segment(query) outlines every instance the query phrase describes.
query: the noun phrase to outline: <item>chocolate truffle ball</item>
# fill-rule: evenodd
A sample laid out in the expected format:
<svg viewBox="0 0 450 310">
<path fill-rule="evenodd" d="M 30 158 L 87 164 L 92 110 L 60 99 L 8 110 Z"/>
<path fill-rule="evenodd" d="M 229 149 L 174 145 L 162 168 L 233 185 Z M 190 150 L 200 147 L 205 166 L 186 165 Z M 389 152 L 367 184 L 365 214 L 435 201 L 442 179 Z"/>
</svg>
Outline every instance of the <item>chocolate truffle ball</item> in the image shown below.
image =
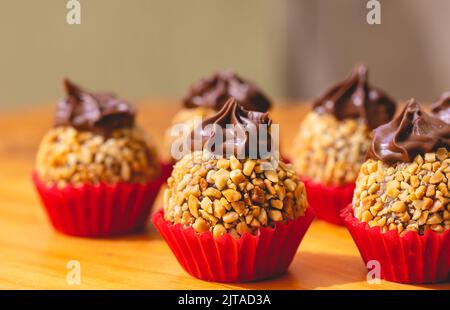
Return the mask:
<svg viewBox="0 0 450 310">
<path fill-rule="evenodd" d="M 275 223 L 294 219 L 304 215 L 307 207 L 306 195 L 303 183 L 298 179 L 294 170 L 290 165 L 280 162 L 276 165 L 271 159 L 251 158 L 247 156 L 240 160 L 234 155 L 227 157 L 212 153 L 203 148 L 187 155 L 177 162 L 171 176 L 167 181 L 168 187 L 164 194 L 164 217 L 167 221 L 193 227 L 197 233 L 211 231 L 216 238 L 228 233 L 237 238 L 247 232 L 256 234 L 258 228 L 274 226 Z M 202 126 L 213 123 L 220 126 L 222 132 L 215 132 L 202 137 L 203 147 L 208 144 L 210 138 L 215 135 L 225 135 L 226 122 L 238 126 L 244 126 L 264 124 L 270 125 L 271 122 L 266 113 L 245 111 L 234 99 L 230 99 L 216 115 L 203 121 Z M 246 139 L 224 140 L 222 145 L 216 146 L 216 150 L 232 145 L 235 151 L 245 149 L 246 154 L 250 154 L 249 145 L 247 135 Z M 266 142 L 258 145 L 267 145 L 271 143 Z"/>
<path fill-rule="evenodd" d="M 371 130 L 378 126 L 391 120 L 395 113 L 396 103 L 380 90 L 369 85 L 368 80 L 367 68 L 360 65 L 355 67 L 351 75 L 347 79 L 331 88 L 315 101 L 313 109 L 306 117 L 301 126 L 294 142 L 293 160 L 296 169 L 305 179 L 326 185 L 342 185 L 354 182 L 367 150 L 370 144 Z"/>
<path fill-rule="evenodd" d="M 66 97 L 58 103 L 55 119 L 55 125 L 44 137 L 40 145 L 37 156 L 36 169 L 37 174 L 41 181 L 50 184 L 55 184 L 61 187 L 67 185 L 80 185 L 85 183 L 96 184 L 103 182 L 111 184 L 118 182 L 137 182 L 144 183 L 158 176 L 159 168 L 155 148 L 149 146 L 148 139 L 142 130 L 135 126 L 135 112 L 133 107 L 127 102 L 117 98 L 113 94 L 87 92 L 69 81 L 65 80 Z"/>
<path fill-rule="evenodd" d="M 439 233 L 450 228 L 450 158 L 449 154 L 450 136 L 450 126 L 444 122 L 422 111 L 418 103 L 411 100 L 401 114 L 390 122 L 375 129 L 371 146 L 368 152 L 368 159 L 362 166 L 356 184 L 353 200 L 354 216 L 363 222 L 367 222 L 370 227 L 379 226 L 383 232 L 394 230 L 401 234 L 411 231 L 415 231 L 421 234 L 430 229 Z"/>
</svg>

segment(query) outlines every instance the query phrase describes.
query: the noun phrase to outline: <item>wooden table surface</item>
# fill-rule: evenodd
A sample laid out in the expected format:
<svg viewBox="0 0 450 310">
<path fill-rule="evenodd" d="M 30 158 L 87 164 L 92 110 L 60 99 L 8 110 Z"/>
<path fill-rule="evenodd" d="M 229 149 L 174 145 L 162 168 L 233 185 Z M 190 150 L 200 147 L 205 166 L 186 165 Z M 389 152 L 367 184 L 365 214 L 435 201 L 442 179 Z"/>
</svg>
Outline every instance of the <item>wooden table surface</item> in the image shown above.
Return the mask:
<svg viewBox="0 0 450 310">
<path fill-rule="evenodd" d="M 285 275 L 276 279 L 256 283 L 234 284 L 208 283 L 191 277 L 181 268 L 165 243 L 150 224 L 145 233 L 111 239 L 87 239 L 65 236 L 53 230 L 48 221 L 30 181 L 30 177 L 39 140 L 52 123 L 53 105 L 35 107 L 31 106 L 12 112 L 0 112 L 0 288 L 15 289 L 223 289 L 450 289 L 450 284 L 424 285 L 403 285 L 384 281 L 380 284 L 370 284 L 366 282 L 366 270 L 355 245 L 346 229 L 318 221 L 314 222 L 307 233 L 291 266 Z M 162 135 L 178 105 L 173 102 L 159 100 L 139 103 L 139 124 L 153 135 L 155 142 L 161 145 Z M 308 106 L 304 104 L 287 107 L 279 106 L 272 113 L 273 119 L 281 124 L 281 146 L 287 149 Z M 67 271 L 66 265 L 69 260 L 78 260 L 81 266 L 81 285 L 68 285 L 66 279 Z M 161 206 L 160 196 L 155 205 L 154 211 Z"/>
</svg>

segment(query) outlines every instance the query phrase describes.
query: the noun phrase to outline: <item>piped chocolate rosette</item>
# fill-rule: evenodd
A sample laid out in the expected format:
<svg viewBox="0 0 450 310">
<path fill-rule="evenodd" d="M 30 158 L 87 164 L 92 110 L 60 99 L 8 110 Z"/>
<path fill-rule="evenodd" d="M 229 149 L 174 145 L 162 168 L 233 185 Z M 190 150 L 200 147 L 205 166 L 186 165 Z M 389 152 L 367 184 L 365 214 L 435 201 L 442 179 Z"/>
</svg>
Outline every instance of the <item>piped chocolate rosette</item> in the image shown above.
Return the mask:
<svg viewBox="0 0 450 310">
<path fill-rule="evenodd" d="M 118 98 L 111 93 L 95 93 L 87 91 L 68 80 L 64 80 L 66 95 L 57 105 L 54 123 L 54 127 L 47 132 L 40 144 L 37 156 L 34 180 L 45 206 L 56 229 L 68 234 L 84 236 L 105 236 L 124 233 L 143 227 L 148 216 L 152 203 L 162 182 L 159 178 L 160 168 L 155 148 L 150 146 L 146 134 L 135 125 L 135 109 L 130 103 Z M 124 212 L 131 211 L 121 215 L 117 208 Z"/>
<path fill-rule="evenodd" d="M 192 85 L 183 100 L 184 106 L 189 109 L 196 108 L 208 108 L 218 112 L 221 109 L 231 96 L 241 105 L 246 109 L 251 111 L 266 112 L 271 108 L 271 102 L 267 97 L 257 86 L 249 81 L 245 80 L 232 71 L 220 71 L 208 77 L 201 79 Z"/>
<path fill-rule="evenodd" d="M 234 98 L 230 98 L 216 114 L 203 121 L 200 128 L 195 128 L 191 135 L 192 140 L 190 145 L 195 146 L 196 131 L 200 132 L 201 144 L 201 150 L 208 149 L 210 153 L 225 154 L 232 154 L 240 158 L 248 157 L 254 159 L 271 155 L 271 141 L 270 128 L 272 121 L 267 113 L 246 110 L 242 105 L 238 104 Z"/>
<path fill-rule="evenodd" d="M 344 210 L 342 215 L 365 261 L 378 260 L 381 264 L 383 278 L 398 282 L 433 282 L 447 279 L 450 268 L 450 238 L 448 233 L 450 226 L 450 191 L 448 186 L 450 178 L 450 125 L 439 119 L 424 112 L 415 100 L 411 99 L 401 114 L 390 122 L 374 130 L 371 146 L 367 154 L 367 160 L 362 166 L 356 182 L 352 206 Z"/>
<path fill-rule="evenodd" d="M 242 106 L 247 110 L 251 111 L 266 112 L 271 108 L 271 100 L 263 93 L 261 89 L 251 82 L 242 78 L 232 71 L 219 71 L 209 76 L 201 79 L 194 83 L 189 89 L 183 99 L 183 107 L 173 118 L 171 128 L 166 132 L 165 143 L 165 149 L 170 150 L 174 140 L 170 133 L 172 127 L 182 123 L 193 129 L 196 127 L 196 118 L 200 124 L 203 119 L 211 117 L 221 110 L 228 99 L 232 96 Z M 168 161 L 171 156 L 167 154 L 166 156 Z"/>
<path fill-rule="evenodd" d="M 200 138 L 201 149 L 186 155 L 176 163 L 164 194 L 164 208 L 154 216 L 153 222 L 169 245 L 182 266 L 192 275 L 205 280 L 225 282 L 238 282 L 255 280 L 275 276 L 285 271 L 290 263 L 303 236 L 313 217 L 307 206 L 306 194 L 302 183 L 291 166 L 281 161 L 276 165 L 271 161 L 260 156 L 259 148 L 270 149 L 270 129 L 271 121 L 267 113 L 246 110 L 231 97 L 216 114 L 202 122 L 197 134 Z M 251 137 L 248 128 L 265 124 L 266 133 Z M 256 138 L 257 157 L 253 157 L 252 138 Z M 237 251 L 228 251 L 231 247 Z M 245 154 L 242 158 L 238 154 Z"/>
<path fill-rule="evenodd" d="M 318 217 L 334 224 L 342 224 L 338 212 L 351 201 L 354 183 L 361 165 L 364 161 L 366 152 L 370 145 L 371 130 L 391 120 L 395 113 L 397 103 L 381 90 L 372 86 L 368 82 L 368 69 L 362 65 L 357 65 L 348 78 L 332 87 L 328 90 L 314 102 L 313 109 L 306 117 L 302 123 L 295 139 L 292 155 L 294 166 L 305 182 L 311 207 L 315 209 Z"/>
<path fill-rule="evenodd" d="M 391 120 L 395 113 L 396 109 L 396 102 L 383 92 L 383 91 L 368 84 L 368 69 L 363 65 L 357 65 L 349 77 L 345 80 L 332 87 L 314 102 L 313 111 L 321 115 L 326 114 L 331 115 L 338 120 L 355 119 L 365 123 L 369 130 L 371 130 Z"/>
<path fill-rule="evenodd" d="M 37 158 L 37 173 L 43 182 L 63 186 L 68 184 L 77 185 L 85 183 L 97 184 L 101 182 L 112 184 L 120 181 L 136 183 L 144 183 L 158 176 L 159 165 L 157 159 L 155 148 L 150 148 L 143 132 L 135 126 L 135 108 L 129 103 L 116 97 L 110 93 L 94 93 L 84 90 L 68 80 L 64 80 L 66 96 L 60 100 L 57 106 L 55 115 L 54 128 L 47 133 L 40 146 Z"/>
<path fill-rule="evenodd" d="M 135 108 L 128 102 L 118 98 L 112 93 L 92 93 L 82 89 L 77 85 L 65 78 L 64 85 L 66 96 L 62 99 L 58 103 L 55 115 L 55 127 L 71 127 L 81 131 L 85 131 L 98 133 L 106 137 L 111 135 L 114 130 L 125 128 L 132 128 L 135 124 Z"/>
</svg>

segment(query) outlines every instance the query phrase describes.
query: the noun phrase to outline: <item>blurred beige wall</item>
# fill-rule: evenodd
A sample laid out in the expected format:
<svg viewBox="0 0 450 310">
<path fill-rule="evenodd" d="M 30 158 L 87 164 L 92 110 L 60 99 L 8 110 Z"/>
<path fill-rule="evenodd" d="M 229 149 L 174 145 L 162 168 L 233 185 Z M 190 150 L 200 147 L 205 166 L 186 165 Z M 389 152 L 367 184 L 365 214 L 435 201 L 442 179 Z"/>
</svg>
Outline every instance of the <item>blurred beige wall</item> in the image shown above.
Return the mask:
<svg viewBox="0 0 450 310">
<path fill-rule="evenodd" d="M 170 97 L 177 98 L 182 95 L 191 82 L 219 68 L 235 69 L 245 77 L 253 80 L 266 90 L 270 96 L 282 95 L 281 67 L 279 25 L 281 8 L 276 1 L 262 0 L 80 0 L 82 7 L 81 25 L 66 25 L 66 0 L 0 0 L 0 106 L 14 107 L 23 104 L 35 104 L 53 101 L 62 94 L 61 80 L 65 75 L 92 89 L 112 90 L 124 97 L 135 99 L 150 97 Z"/>
<path fill-rule="evenodd" d="M 355 63 L 364 61 L 369 67 L 369 78 L 372 83 L 380 87 L 399 100 L 414 97 L 422 101 L 433 101 L 444 91 L 450 90 L 450 0 L 381 0 L 381 25 L 370 25 L 366 22 L 367 0 L 287 0 L 283 2 L 285 17 L 284 31 L 288 34 L 286 50 L 287 54 L 285 66 L 286 94 L 291 97 L 310 98 L 315 97 L 331 84 L 346 77 Z"/>
<path fill-rule="evenodd" d="M 414 97 L 423 101 L 434 101 L 442 91 L 450 90 L 450 17 L 450 0 L 380 0 L 382 10 L 381 25 L 367 25 L 366 20 L 366 0 L 82 0 L 82 25 L 66 25 L 66 0 L 0 0 L 0 107 L 15 107 L 24 104 L 36 104 L 53 101 L 62 94 L 61 79 L 66 75 L 90 89 L 111 90 L 131 100 L 164 97 L 179 98 L 193 81 L 220 68 L 234 69 L 243 76 L 255 81 L 272 97 L 309 99 L 315 97 L 332 84 L 346 76 L 356 62 L 364 62 L 369 65 L 370 81 L 400 100 Z"/>
</svg>

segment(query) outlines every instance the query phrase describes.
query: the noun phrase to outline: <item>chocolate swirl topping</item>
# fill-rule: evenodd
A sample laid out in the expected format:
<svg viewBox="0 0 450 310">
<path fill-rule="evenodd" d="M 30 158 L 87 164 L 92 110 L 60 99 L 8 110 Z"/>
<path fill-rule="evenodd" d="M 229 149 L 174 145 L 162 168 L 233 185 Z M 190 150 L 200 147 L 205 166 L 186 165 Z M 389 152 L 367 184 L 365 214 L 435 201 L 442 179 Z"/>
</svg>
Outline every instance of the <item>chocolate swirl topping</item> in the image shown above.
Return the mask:
<svg viewBox="0 0 450 310">
<path fill-rule="evenodd" d="M 396 102 L 379 89 L 372 87 L 368 84 L 368 69 L 363 65 L 356 65 L 349 77 L 345 80 L 332 87 L 316 100 L 313 107 L 314 111 L 320 114 L 325 113 L 333 115 L 337 120 L 348 119 L 361 119 L 365 121 L 369 129 L 373 129 L 391 120 L 395 113 L 396 109 Z"/>
<path fill-rule="evenodd" d="M 127 102 L 121 99 L 116 98 L 112 93 L 92 93 L 84 90 L 67 79 L 64 79 L 64 85 L 67 96 L 60 100 L 57 106 L 54 122 L 55 126 L 71 126 L 79 130 L 83 130 L 90 131 L 107 136 L 113 131 L 120 128 L 125 128 L 134 126 L 135 114 L 134 108 Z"/>
<path fill-rule="evenodd" d="M 435 151 L 440 147 L 444 147 L 449 148 L 450 142 L 450 125 L 422 111 L 419 104 L 413 99 L 411 99 L 400 115 L 390 122 L 379 127 L 374 130 L 372 144 L 367 153 L 367 158 L 371 158 L 376 160 L 380 160 L 388 164 L 392 164 L 396 162 L 409 162 L 413 160 L 416 155 Z"/>
<path fill-rule="evenodd" d="M 450 124 L 450 92 L 446 92 L 441 95 L 441 97 L 432 105 L 431 110 L 432 114 L 436 117 L 440 119 L 448 124 Z"/>
<path fill-rule="evenodd" d="M 271 102 L 262 92 L 262 91 L 253 84 L 239 77 L 236 73 L 228 71 L 220 71 L 209 77 L 200 80 L 191 86 L 183 101 L 185 108 L 192 108 L 201 107 L 210 108 L 219 111 L 230 97 L 234 97 L 245 109 L 252 111 L 267 112 L 271 106 Z"/>
<path fill-rule="evenodd" d="M 267 113 L 263 113 L 255 111 L 248 111 L 238 104 L 234 98 L 229 98 L 220 111 L 215 115 L 203 121 L 200 128 L 195 129 L 191 135 L 191 144 L 196 151 L 194 143 L 195 135 L 200 135 L 201 141 L 201 146 L 203 150 L 207 149 L 214 153 L 221 154 L 231 154 L 254 158 L 266 157 L 267 153 L 271 151 L 271 144 L 270 127 L 272 122 Z M 220 140 L 221 144 L 217 144 L 215 140 L 217 135 L 221 135 L 222 139 Z M 266 125 L 261 131 L 259 125 Z"/>
</svg>

